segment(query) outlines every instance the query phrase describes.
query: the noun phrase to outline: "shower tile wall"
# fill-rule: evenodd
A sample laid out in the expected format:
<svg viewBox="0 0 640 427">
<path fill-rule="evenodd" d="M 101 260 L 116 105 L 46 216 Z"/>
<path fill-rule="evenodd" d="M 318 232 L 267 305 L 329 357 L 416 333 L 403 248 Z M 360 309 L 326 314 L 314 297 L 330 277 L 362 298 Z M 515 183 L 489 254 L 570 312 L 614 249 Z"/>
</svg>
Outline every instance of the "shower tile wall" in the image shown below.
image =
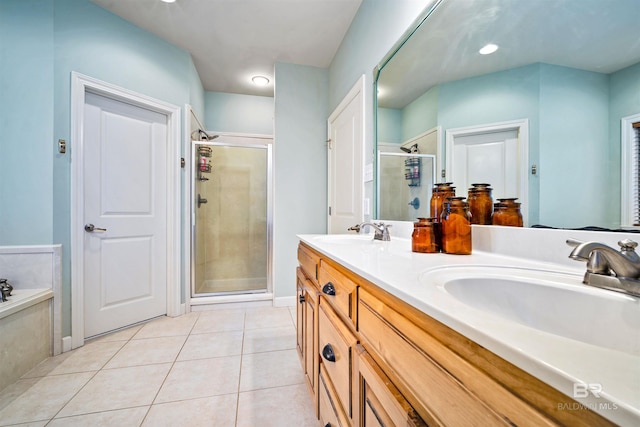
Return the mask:
<svg viewBox="0 0 640 427">
<path fill-rule="evenodd" d="M 393 156 L 381 156 L 380 173 L 381 173 L 380 186 L 380 219 L 408 220 L 406 205 L 408 201 L 409 190 L 403 175 L 404 171 L 404 158 Z"/>
</svg>

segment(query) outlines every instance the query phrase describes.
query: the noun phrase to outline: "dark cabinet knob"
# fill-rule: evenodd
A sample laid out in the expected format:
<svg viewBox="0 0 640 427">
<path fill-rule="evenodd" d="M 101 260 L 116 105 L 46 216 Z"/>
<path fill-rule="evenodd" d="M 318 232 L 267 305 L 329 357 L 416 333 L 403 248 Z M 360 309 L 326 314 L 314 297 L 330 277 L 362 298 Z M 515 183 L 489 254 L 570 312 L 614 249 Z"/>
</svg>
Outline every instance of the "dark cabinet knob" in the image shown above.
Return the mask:
<svg viewBox="0 0 640 427">
<path fill-rule="evenodd" d="M 301 304 L 305 302 L 305 298 L 304 295 L 300 294 L 302 295 L 299 295 L 299 303 Z"/>
<path fill-rule="evenodd" d="M 328 423 L 327 424 L 326 423 L 324 427 L 331 427 L 331 425 L 332 424 Z"/>
<path fill-rule="evenodd" d="M 331 296 L 335 296 L 336 294 L 336 290 L 334 285 L 330 282 L 328 282 L 323 286 L 322 291 L 325 294 Z"/>
<path fill-rule="evenodd" d="M 336 360 L 335 354 L 331 344 L 326 344 L 322 350 L 322 355 L 324 359 L 330 362 L 335 362 Z"/>
</svg>

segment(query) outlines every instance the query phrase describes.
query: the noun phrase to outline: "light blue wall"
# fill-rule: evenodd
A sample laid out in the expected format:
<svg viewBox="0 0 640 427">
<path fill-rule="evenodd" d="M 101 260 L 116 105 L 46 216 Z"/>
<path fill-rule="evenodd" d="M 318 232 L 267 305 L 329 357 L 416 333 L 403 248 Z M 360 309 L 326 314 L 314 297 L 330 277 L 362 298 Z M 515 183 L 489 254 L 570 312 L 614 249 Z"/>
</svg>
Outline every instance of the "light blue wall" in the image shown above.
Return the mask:
<svg viewBox="0 0 640 427">
<path fill-rule="evenodd" d="M 444 133 L 447 129 L 507 121 L 525 119 L 529 119 L 529 163 L 539 165 L 539 128 L 540 64 L 532 65 L 443 84 L 439 86 L 438 99 L 438 122 Z M 540 182 L 538 176 L 529 175 L 529 224 L 539 223 L 539 213 L 538 198 Z"/>
<path fill-rule="evenodd" d="M 273 259 L 274 271 L 274 291 L 276 299 L 295 296 L 297 256 L 296 252 L 298 243 L 297 234 L 316 233 L 326 233 L 327 203 L 327 133 L 329 72 L 325 69 L 284 63 L 276 63 L 275 72 L 276 85 L 275 92 L 274 191 L 275 214 L 274 219 L 274 255 Z"/>
<path fill-rule="evenodd" d="M 416 19 L 431 1 L 427 0 L 363 0 L 360 7 L 333 60 L 329 69 L 329 113 L 333 111 L 363 74 L 365 76 L 364 149 L 365 164 L 372 164 L 374 159 L 374 139 L 373 70 Z M 365 182 L 364 198 L 374 201 L 373 182 Z"/>
<path fill-rule="evenodd" d="M 205 92 L 198 73 L 192 60 L 190 60 L 188 65 L 189 67 L 189 74 L 188 79 L 190 87 L 189 97 L 191 108 L 198 118 L 205 117 Z"/>
<path fill-rule="evenodd" d="M 609 127 L 609 77 L 603 74 L 544 64 L 540 66 L 540 122 L 539 126 L 540 210 L 539 223 L 559 227 L 580 227 L 594 225 L 615 228 L 619 227 L 619 214 L 614 218 L 611 208 L 613 204 L 609 170 L 605 167 L 609 153 L 608 133 Z M 580 219 L 575 218 L 578 212 Z"/>
<path fill-rule="evenodd" d="M 53 118 L 54 114 L 54 78 L 53 3 L 49 0 L 5 0 L 0 2 L 0 245 L 49 244 L 53 243 L 53 208 L 52 175 L 54 148 Z"/>
<path fill-rule="evenodd" d="M 378 108 L 377 116 L 378 130 L 377 138 L 379 142 L 392 143 L 402 143 L 402 110 L 386 108 Z"/>
<path fill-rule="evenodd" d="M 74 141 L 70 139 L 70 92 L 71 72 L 75 71 L 181 107 L 189 103 L 202 110 L 204 94 L 189 54 L 108 12 L 87 0 L 3 0 L 0 4 L 1 57 L 2 107 L 2 127 L 0 145 L 2 167 L 0 171 L 0 221 L 0 244 L 63 244 L 63 335 L 70 335 L 70 267 L 70 153 L 74 148 Z M 67 139 L 69 150 L 65 155 L 57 153 L 55 144 L 58 139 Z M 16 102 L 5 102 L 10 95 Z M 5 160 L 13 166 L 4 167 Z"/>
<path fill-rule="evenodd" d="M 274 99 L 270 97 L 214 92 L 205 92 L 205 108 L 206 112 L 204 118 L 206 129 L 212 131 L 273 135 L 274 107 Z"/>
<path fill-rule="evenodd" d="M 373 158 L 373 120 L 373 70 L 422 11 L 427 2 L 423 0 L 363 0 L 361 5 L 346 35 L 335 56 L 329 69 L 329 112 L 333 111 L 364 73 L 365 79 L 365 141 L 366 161 L 370 162 Z"/>
<path fill-rule="evenodd" d="M 426 92 L 413 102 L 402 109 L 402 142 L 406 141 L 423 133 L 437 126 L 438 124 L 438 87 L 434 87 Z"/>
<path fill-rule="evenodd" d="M 595 225 L 617 228 L 619 214 L 619 152 L 611 154 L 612 146 L 619 147 L 619 117 L 610 125 L 618 130 L 617 135 L 610 135 L 609 110 L 609 79 L 607 75 L 546 64 L 534 64 L 528 66 L 442 84 L 434 94 L 427 93 L 403 109 L 403 141 L 434 126 L 426 118 L 422 127 L 420 117 L 431 118 L 437 111 L 437 123 L 443 130 L 476 125 L 522 119 L 529 119 L 529 163 L 537 165 L 538 175 L 529 175 L 529 224 L 543 224 L 558 227 L 573 227 Z M 628 92 L 620 90 L 618 95 L 611 89 L 612 105 L 632 104 L 621 108 L 626 111 L 637 109 L 637 97 L 630 96 Z M 637 69 L 620 75 L 621 87 L 631 81 L 638 85 Z M 573 166 L 582 170 L 594 170 L 587 173 L 567 173 Z M 582 223 L 576 223 L 575 212 L 580 212 Z M 617 181 L 611 178 L 612 170 L 617 171 Z"/>
</svg>

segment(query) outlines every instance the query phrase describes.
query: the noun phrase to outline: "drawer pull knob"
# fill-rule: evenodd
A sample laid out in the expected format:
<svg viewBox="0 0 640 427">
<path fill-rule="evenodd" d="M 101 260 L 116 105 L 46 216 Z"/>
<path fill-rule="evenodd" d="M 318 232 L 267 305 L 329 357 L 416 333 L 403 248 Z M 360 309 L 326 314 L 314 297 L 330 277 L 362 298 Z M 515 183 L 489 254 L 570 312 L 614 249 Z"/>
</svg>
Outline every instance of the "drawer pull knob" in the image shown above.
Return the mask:
<svg viewBox="0 0 640 427">
<path fill-rule="evenodd" d="M 299 295 L 299 303 L 301 304 L 305 302 L 305 298 L 304 295 Z"/>
<path fill-rule="evenodd" d="M 328 421 L 327 425 L 326 423 L 324 427 L 331 427 L 331 425 Z"/>
<path fill-rule="evenodd" d="M 328 282 L 323 286 L 322 291 L 323 293 L 330 296 L 335 296 L 336 294 L 335 286 L 330 282 Z"/>
<path fill-rule="evenodd" d="M 335 362 L 336 360 L 335 354 L 331 345 L 332 344 L 328 344 L 326 345 L 325 345 L 322 351 L 322 354 L 323 358 L 330 362 Z"/>
</svg>

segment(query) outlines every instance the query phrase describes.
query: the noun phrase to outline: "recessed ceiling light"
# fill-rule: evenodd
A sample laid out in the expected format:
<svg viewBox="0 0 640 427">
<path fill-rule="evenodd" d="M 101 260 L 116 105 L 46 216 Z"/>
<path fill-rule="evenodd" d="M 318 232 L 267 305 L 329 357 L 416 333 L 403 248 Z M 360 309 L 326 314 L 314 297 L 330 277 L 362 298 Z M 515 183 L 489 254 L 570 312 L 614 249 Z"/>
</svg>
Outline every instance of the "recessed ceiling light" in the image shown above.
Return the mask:
<svg viewBox="0 0 640 427">
<path fill-rule="evenodd" d="M 254 76 L 252 79 L 252 81 L 255 85 L 260 86 L 265 86 L 269 84 L 269 80 L 267 77 L 261 76 Z"/>
<path fill-rule="evenodd" d="M 160 0 L 166 3 L 173 3 L 177 0 Z"/>
<path fill-rule="evenodd" d="M 479 53 L 483 55 L 487 55 L 495 52 L 498 50 L 498 46 L 494 44 L 487 44 L 479 50 Z"/>
</svg>

